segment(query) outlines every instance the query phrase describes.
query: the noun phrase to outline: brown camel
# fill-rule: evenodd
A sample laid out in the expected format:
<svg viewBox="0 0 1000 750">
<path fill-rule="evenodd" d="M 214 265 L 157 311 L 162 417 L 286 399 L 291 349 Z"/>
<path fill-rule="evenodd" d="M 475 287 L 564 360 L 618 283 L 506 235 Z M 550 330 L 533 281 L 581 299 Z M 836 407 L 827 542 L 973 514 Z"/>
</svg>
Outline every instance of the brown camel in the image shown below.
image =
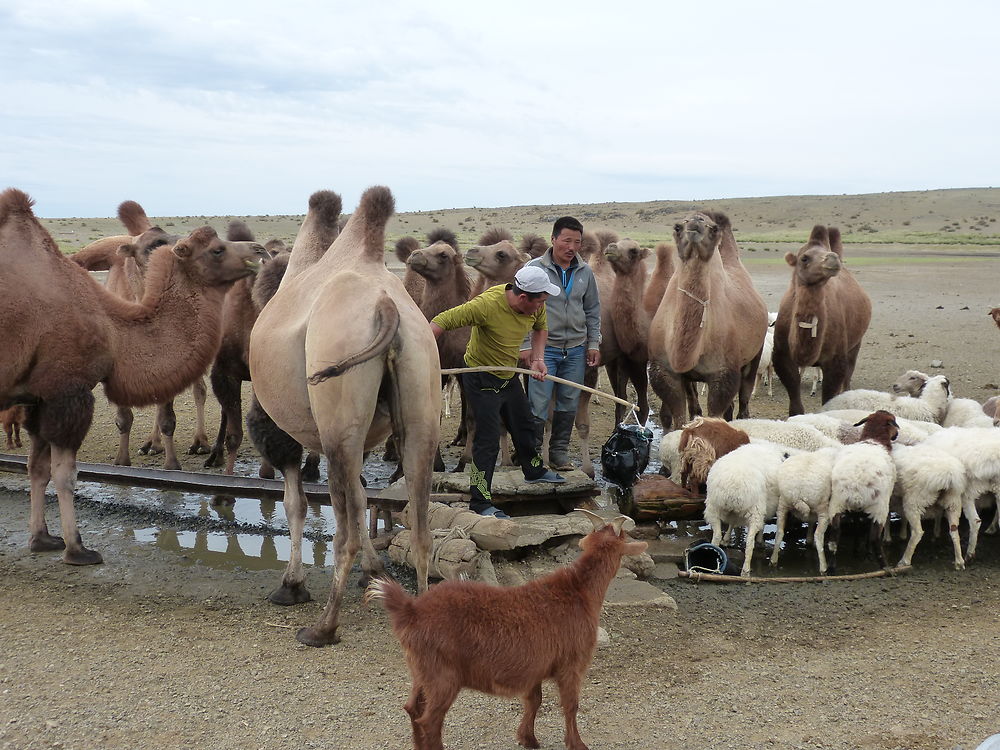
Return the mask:
<svg viewBox="0 0 1000 750">
<path fill-rule="evenodd" d="M 656 245 L 655 251 L 656 263 L 643 294 L 642 306 L 651 321 L 655 314 L 663 297 L 670 279 L 674 271 L 674 258 L 678 251 L 672 243 L 662 242 Z"/>
<path fill-rule="evenodd" d="M 768 322 L 766 306 L 741 261 L 728 217 L 719 212 L 696 212 L 675 224 L 674 234 L 680 262 L 669 282 L 651 325 L 649 344 L 650 359 L 657 362 L 661 376 L 661 419 L 664 432 L 671 430 L 674 420 L 683 421 L 683 409 L 695 382 L 708 382 L 707 408 L 709 416 L 732 418 L 734 398 L 739 397 L 739 418 L 746 418 Z"/>
<path fill-rule="evenodd" d="M 424 280 L 422 276 L 409 267 L 407 263 L 409 257 L 412 252 L 420 247 L 420 242 L 415 238 L 408 235 L 399 239 L 396 243 L 394 249 L 397 259 L 405 265 L 403 280 L 404 287 L 415 302 L 419 305 L 423 294 Z"/>
<path fill-rule="evenodd" d="M 229 285 L 255 271 L 254 249 L 244 244 L 222 242 L 210 227 L 202 227 L 171 247 L 163 246 L 153 252 L 145 280 L 145 296 L 135 304 L 110 293 L 62 253 L 31 211 L 32 199 L 13 187 L 0 194 L 0 317 L 4 322 L 0 335 L 4 357 L 0 363 L 0 407 L 18 403 L 27 405 L 25 428 L 31 439 L 28 461 L 31 500 L 29 549 L 33 551 L 64 549 L 63 561 L 74 565 L 102 563 L 100 554 L 84 547 L 77 526 L 73 500 L 76 454 L 92 421 L 94 398 L 91 392 L 97 383 L 103 383 L 109 402 L 130 406 L 161 403 L 174 397 L 204 372 L 219 346 L 222 301 Z M 59 502 L 63 538 L 49 535 L 44 513 L 45 488 L 52 477 Z"/>
<path fill-rule="evenodd" d="M 220 425 L 214 446 L 205 462 L 206 469 L 225 465 L 225 474 L 234 474 L 237 454 L 243 439 L 242 382 L 250 380 L 248 360 L 250 334 L 260 310 L 277 290 L 288 264 L 290 253 L 286 251 L 275 257 L 263 259 L 265 265 L 256 277 L 244 279 L 234 284 L 227 294 L 223 309 L 222 340 L 211 369 L 210 380 L 213 392 L 221 407 Z M 253 233 L 242 220 L 232 220 L 227 229 L 227 240 L 254 242 Z M 303 469 L 303 481 L 315 481 L 319 479 L 319 454 L 310 453 Z M 327 190 L 322 199 L 336 202 L 321 214 L 336 223 L 339 214 L 340 196 Z M 274 469 L 264 460 L 258 474 L 263 478 L 274 478 Z M 283 242 L 271 240 L 264 246 L 285 249 Z"/>
<path fill-rule="evenodd" d="M 789 415 L 802 414 L 804 410 L 800 390 L 800 368 L 817 365 L 822 373 L 822 403 L 849 388 L 863 338 L 871 319 L 871 300 L 844 264 L 841 236 L 838 228 L 815 225 L 807 243 L 796 253 L 788 253 L 784 259 L 793 268 L 789 287 L 782 299 L 774 329 L 774 347 L 772 357 L 774 369 L 789 395 Z"/>
<path fill-rule="evenodd" d="M 495 229 L 481 235 L 476 246 L 469 249 L 465 255 L 465 263 L 476 271 L 478 277 L 472 287 L 471 297 L 474 297 L 495 285 L 511 283 L 517 271 L 532 259 L 527 253 L 514 247 L 512 235 L 505 229 Z"/>
<path fill-rule="evenodd" d="M 338 615 L 351 568 L 360 548 L 366 574 L 381 573 L 379 561 L 366 531 L 366 496 L 360 480 L 364 452 L 381 443 L 392 430 L 400 440 L 406 487 L 413 510 L 418 588 L 426 590 L 430 542 L 427 519 L 432 463 L 439 436 L 441 377 L 436 343 L 425 318 L 398 278 L 386 268 L 384 260 L 385 226 L 394 210 L 394 199 L 387 187 L 369 188 L 340 235 L 323 256 L 291 278 L 287 272 L 277 293 L 262 310 L 251 334 L 250 369 L 256 398 L 247 420 L 250 435 L 260 451 L 284 474 L 284 504 L 291 534 L 291 555 L 280 586 L 270 597 L 275 603 L 292 604 L 308 600 L 302 565 L 302 536 L 306 506 L 299 473 L 302 447 L 322 451 L 328 460 L 330 497 L 336 518 L 335 571 L 328 602 L 318 624 L 298 631 L 297 640 L 316 647 L 337 642 Z"/>
</svg>

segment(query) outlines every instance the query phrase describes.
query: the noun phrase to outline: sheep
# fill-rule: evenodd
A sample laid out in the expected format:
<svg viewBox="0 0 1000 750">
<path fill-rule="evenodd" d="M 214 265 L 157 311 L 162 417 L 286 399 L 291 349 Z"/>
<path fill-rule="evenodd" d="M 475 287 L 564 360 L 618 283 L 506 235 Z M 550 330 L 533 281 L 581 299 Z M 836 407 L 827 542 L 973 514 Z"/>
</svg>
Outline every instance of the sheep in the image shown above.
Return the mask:
<svg viewBox="0 0 1000 750">
<path fill-rule="evenodd" d="M 929 445 L 940 448 L 961 460 L 966 470 L 967 485 L 963 498 L 963 512 L 969 524 L 969 536 L 965 557 L 967 562 L 973 559 L 975 555 L 981 521 L 976 508 L 976 500 L 985 493 L 992 492 L 995 498 L 1000 498 L 1000 432 L 995 428 L 973 428 L 949 427 L 929 436 L 925 442 Z M 993 521 L 986 530 L 987 535 L 996 533 L 999 513 L 994 513 Z"/>
<path fill-rule="evenodd" d="M 822 405 L 821 412 L 845 409 L 861 409 L 867 411 L 883 410 L 906 419 L 942 423 L 951 397 L 950 383 L 944 375 L 930 377 L 924 385 L 919 397 L 905 396 L 894 397 L 890 394 L 877 391 L 859 389 L 844 392 L 834 397 Z"/>
<path fill-rule="evenodd" d="M 881 565 L 887 568 L 883 534 L 889 511 L 889 504 L 896 477 L 895 464 L 891 456 L 892 442 L 899 433 L 894 414 L 879 409 L 861 422 L 863 426 L 860 442 L 842 447 L 836 454 L 831 469 L 831 493 L 827 513 L 818 513 L 815 537 L 817 548 L 824 545 L 827 527 L 833 527 L 833 538 L 829 546 L 834 558 L 828 569 L 820 559 L 820 575 L 835 572 L 841 520 L 843 512 L 857 511 L 865 513 L 872 521 L 871 539 L 876 542 L 876 551 Z"/>
<path fill-rule="evenodd" d="M 961 550 L 958 528 L 967 481 L 965 466 L 959 459 L 938 447 L 924 443 L 916 446 L 896 445 L 892 446 L 892 457 L 895 463 L 897 475 L 895 493 L 900 497 L 902 508 L 901 512 L 909 527 L 910 538 L 899 564 L 903 566 L 910 565 L 913 553 L 923 534 L 921 519 L 931 509 L 942 510 L 949 524 L 949 533 L 954 547 L 954 566 L 956 570 L 964 570 L 965 566 Z"/>
<path fill-rule="evenodd" d="M 720 545 L 723 535 L 723 524 L 747 526 L 744 563 L 740 575 L 747 578 L 750 574 L 754 543 L 762 533 L 765 521 L 775 515 L 777 508 L 776 471 L 783 461 L 799 451 L 783 445 L 761 442 L 742 446 L 718 459 L 708 473 L 704 518 L 711 525 L 713 533 L 712 544 Z"/>
<path fill-rule="evenodd" d="M 524 710 L 516 738 L 523 747 L 539 748 L 534 732 L 535 717 L 542 700 L 541 682 L 551 679 L 557 682 L 565 721 L 565 745 L 572 750 L 587 750 L 575 725 L 581 683 L 591 661 L 596 644 L 598 621 L 607 587 L 616 574 L 624 555 L 640 554 L 648 543 L 628 540 L 622 528 L 628 517 L 620 516 L 610 523 L 590 512 L 596 529 L 578 542 L 583 552 L 575 562 L 550 574 L 517 587 L 502 587 L 467 581 L 444 581 L 414 599 L 396 582 L 382 577 L 370 583 L 365 600 L 380 600 L 388 614 L 394 634 L 403 647 L 413 684 L 405 708 L 411 719 L 415 749 L 442 749 L 441 732 L 445 715 L 463 686 L 494 695 L 521 696 Z"/>
<path fill-rule="evenodd" d="M 1000 415 L 998 407 L 1000 404 L 1000 396 L 992 396 L 982 405 L 982 409 L 985 415 L 993 419 L 994 426 L 1000 426 Z"/>
<path fill-rule="evenodd" d="M 811 366 L 800 369 L 800 376 L 804 375 L 812 378 L 810 392 L 810 396 L 815 396 L 819 385 L 822 384 L 823 380 L 822 370 L 816 366 Z"/>
<path fill-rule="evenodd" d="M 739 447 L 750 443 L 750 439 L 746 432 L 733 427 L 721 418 L 697 417 L 683 427 L 678 447 L 681 457 L 680 485 L 692 492 L 700 492 L 706 480 L 708 472 L 716 460 Z"/>
<path fill-rule="evenodd" d="M 768 312 L 768 327 L 765 334 L 762 351 L 758 366 L 758 373 L 759 379 L 767 385 L 769 397 L 773 397 L 773 385 L 774 373 L 772 361 L 772 357 L 774 341 L 774 325 L 777 318 L 777 312 Z M 755 381 L 751 396 L 755 395 L 757 383 Z"/>
<path fill-rule="evenodd" d="M 801 520 L 814 525 L 820 514 L 827 514 L 831 493 L 831 476 L 834 460 L 840 449 L 836 447 L 828 447 L 790 457 L 778 468 L 776 481 L 778 494 L 776 513 L 776 533 L 770 562 L 772 566 L 777 565 L 784 535 L 787 513 L 792 512 Z M 827 568 L 824 547 L 817 542 L 814 532 L 811 536 L 817 550 L 821 572 Z"/>
<path fill-rule="evenodd" d="M 787 421 L 798 424 L 807 424 L 813 426 L 825 435 L 845 444 L 857 442 L 860 438 L 861 428 L 855 425 L 869 413 L 858 409 L 842 409 L 831 411 L 791 416 Z M 914 445 L 921 442 L 930 434 L 943 428 L 936 423 L 896 418 L 900 430 L 897 442 L 907 445 Z"/>
<path fill-rule="evenodd" d="M 951 397 L 945 415 L 941 422 L 942 426 L 983 427 L 997 426 L 992 412 L 985 410 L 985 406 L 972 399 Z M 892 387 L 893 393 L 897 395 L 905 395 L 918 396 L 926 383 L 931 376 L 917 370 L 909 370 L 902 375 Z"/>
</svg>

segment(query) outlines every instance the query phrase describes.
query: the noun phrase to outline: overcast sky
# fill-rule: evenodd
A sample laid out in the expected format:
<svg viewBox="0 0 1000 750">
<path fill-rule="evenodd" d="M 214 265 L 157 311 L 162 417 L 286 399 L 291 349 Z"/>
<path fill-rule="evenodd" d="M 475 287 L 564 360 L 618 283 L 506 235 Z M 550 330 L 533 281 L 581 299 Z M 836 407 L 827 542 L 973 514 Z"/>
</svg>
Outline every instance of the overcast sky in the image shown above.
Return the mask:
<svg viewBox="0 0 1000 750">
<path fill-rule="evenodd" d="M 0 0 L 0 180 L 32 194 L 39 216 L 111 216 L 124 198 L 138 200 L 152 216 L 304 214 L 309 194 L 324 187 L 341 192 L 348 212 L 366 186 L 385 183 L 394 191 L 399 211 L 456 207 L 867 192 L 1000 185 L 1000 53 L 997 48 L 1000 2 L 953 0 L 947 3 L 867 2 L 587 2 L 339 2 L 80 0 Z"/>
</svg>

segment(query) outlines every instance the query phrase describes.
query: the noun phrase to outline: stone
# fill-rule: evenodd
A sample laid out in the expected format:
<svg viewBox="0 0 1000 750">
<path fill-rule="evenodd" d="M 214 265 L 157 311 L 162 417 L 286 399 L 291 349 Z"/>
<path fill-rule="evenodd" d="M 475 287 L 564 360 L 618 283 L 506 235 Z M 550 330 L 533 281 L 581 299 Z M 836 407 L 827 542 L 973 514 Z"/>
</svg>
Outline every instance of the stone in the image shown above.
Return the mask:
<svg viewBox="0 0 1000 750">
<path fill-rule="evenodd" d="M 605 597 L 604 606 L 643 606 L 660 607 L 677 610 L 677 605 L 674 599 L 660 589 L 644 581 L 615 578 L 611 582 Z"/>
</svg>

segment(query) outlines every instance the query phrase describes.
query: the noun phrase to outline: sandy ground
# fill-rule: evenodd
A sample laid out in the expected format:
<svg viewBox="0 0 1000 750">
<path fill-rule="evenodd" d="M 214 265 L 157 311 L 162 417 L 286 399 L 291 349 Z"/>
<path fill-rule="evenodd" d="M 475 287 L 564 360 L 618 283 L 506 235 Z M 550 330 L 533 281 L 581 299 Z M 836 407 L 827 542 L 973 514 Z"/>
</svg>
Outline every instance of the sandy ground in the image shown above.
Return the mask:
<svg viewBox="0 0 1000 750">
<path fill-rule="evenodd" d="M 33 555 L 26 551 L 27 496 L 20 478 L 0 478 L 0 638 L 0 748 L 401 748 L 410 743 L 409 722 L 402 708 L 409 685 L 402 656 L 381 611 L 362 605 L 357 588 L 345 598 L 340 645 L 318 650 L 298 645 L 293 629 L 318 619 L 331 575 L 325 566 L 310 566 L 308 584 L 317 601 L 291 609 L 278 609 L 263 600 L 281 576 L 278 560 L 227 568 L 193 562 L 194 555 L 139 541 L 134 530 L 149 524 L 148 513 L 81 499 L 78 509 L 84 541 L 104 554 L 105 565 L 80 569 L 63 566 L 53 554 Z M 580 718 L 581 734 L 592 748 L 973 748 L 1000 729 L 1000 547 L 995 537 L 981 538 L 979 559 L 965 573 L 950 570 L 948 546 L 927 536 L 916 553 L 914 571 L 900 578 L 815 584 L 726 586 L 654 579 L 678 603 L 678 611 L 652 607 L 608 607 L 602 617 L 611 644 L 598 650 L 582 694 Z M 875 301 L 874 319 L 856 371 L 854 387 L 884 388 L 907 368 L 927 369 L 940 359 L 958 395 L 983 400 L 997 391 L 997 332 L 985 312 L 995 304 L 996 261 L 989 258 L 870 259 L 864 249 L 856 251 L 858 276 Z M 446 721 L 445 744 L 453 748 L 513 747 L 520 706 L 512 701 L 463 692 Z M 767 262 L 749 259 L 751 274 L 773 310 L 787 283 L 787 269 L 772 253 Z M 536 731 L 544 748 L 562 748 L 562 725 L 555 690 L 547 685 Z M 113 416 L 105 411 L 97 420 L 80 459 L 105 461 L 114 453 Z M 754 403 L 755 416 L 782 416 L 787 405 L 779 385 L 772 400 L 759 391 Z M 600 407 L 596 435 L 607 436 L 612 423 L 605 403 Z M 182 415 L 177 433 L 184 447 L 191 431 Z M 201 457 L 184 456 L 185 468 L 200 468 Z M 855 567 L 870 570 L 876 563 L 858 556 Z"/>
</svg>

